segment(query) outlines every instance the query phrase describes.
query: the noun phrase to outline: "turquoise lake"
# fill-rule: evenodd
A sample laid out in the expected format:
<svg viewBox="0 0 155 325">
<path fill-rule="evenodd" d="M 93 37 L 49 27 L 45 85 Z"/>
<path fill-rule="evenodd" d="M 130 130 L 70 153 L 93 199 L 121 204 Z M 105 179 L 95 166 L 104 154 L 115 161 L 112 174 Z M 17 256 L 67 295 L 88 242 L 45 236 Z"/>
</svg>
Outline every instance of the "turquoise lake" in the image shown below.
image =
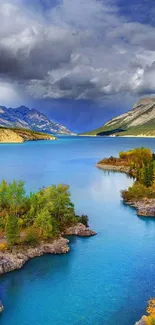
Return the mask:
<svg viewBox="0 0 155 325">
<path fill-rule="evenodd" d="M 99 233 L 96 237 L 88 238 L 71 238 L 70 244 L 71 250 L 69 254 L 58 256 L 48 255 L 33 259 L 26 264 L 23 269 L 4 275 L 0 277 L 0 297 L 6 309 L 0 316 L 0 325 L 127 325 L 133 325 L 145 311 L 147 300 L 155 295 L 155 220 L 148 218 L 138 218 L 134 209 L 124 205 L 121 200 L 120 190 L 128 187 L 133 181 L 124 174 L 105 172 L 94 167 L 101 158 L 112 155 L 116 156 L 121 151 L 141 146 L 149 147 L 155 152 L 155 139 L 133 138 L 112 138 L 62 137 L 57 141 L 51 141 L 29 142 L 22 144 L 9 145 L 5 144 L 0 144 L 0 180 L 5 179 L 9 181 L 20 178 L 26 182 L 26 189 L 35 191 L 44 186 L 52 184 L 64 183 L 69 184 L 73 202 L 75 203 L 77 213 L 88 214 L 91 228 Z"/>
</svg>

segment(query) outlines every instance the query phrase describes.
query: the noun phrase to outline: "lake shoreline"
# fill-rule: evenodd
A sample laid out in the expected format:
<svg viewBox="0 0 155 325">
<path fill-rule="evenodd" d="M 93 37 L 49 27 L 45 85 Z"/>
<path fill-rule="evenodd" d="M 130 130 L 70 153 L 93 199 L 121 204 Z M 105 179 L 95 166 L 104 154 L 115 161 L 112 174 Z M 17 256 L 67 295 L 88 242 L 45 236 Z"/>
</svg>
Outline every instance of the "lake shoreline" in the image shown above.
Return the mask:
<svg viewBox="0 0 155 325">
<path fill-rule="evenodd" d="M 134 324 L 137 325 L 147 325 L 146 321 L 144 320 L 146 320 L 146 316 L 142 316 L 142 317 L 139 321 Z"/>
<path fill-rule="evenodd" d="M 149 199 L 145 198 L 145 199 L 134 201 L 123 201 L 124 203 L 125 204 L 130 206 L 136 209 L 137 213 L 138 216 L 145 217 L 155 217 L 155 199 Z M 130 173 L 130 168 L 126 166 L 118 166 L 98 163 L 98 164 L 94 165 L 98 168 L 106 171 L 119 172 L 124 173 L 131 176 Z M 134 324 L 136 325 L 146 325 L 145 319 L 144 315 L 139 321 Z"/>
<path fill-rule="evenodd" d="M 4 252 L 0 252 L 0 275 L 17 270 L 17 269 L 21 269 L 25 264 L 27 262 L 32 258 L 41 256 L 45 254 L 63 254 L 68 253 L 70 249 L 68 245 L 69 242 L 70 241 L 62 237 L 61 237 L 51 242 L 53 243 L 42 243 L 36 247 L 32 247 L 30 246 L 26 248 L 13 248 L 11 252 L 8 251 L 8 250 Z"/>
<path fill-rule="evenodd" d="M 155 217 L 155 199 L 141 198 L 143 199 L 136 200 L 126 201 L 128 200 L 123 200 L 124 204 L 128 205 L 136 209 L 137 215 L 141 217 Z M 118 166 L 105 164 L 98 163 L 98 164 L 94 165 L 98 168 L 107 171 L 119 172 L 127 174 L 127 175 L 132 176 L 132 173 L 130 173 L 130 168 L 126 166 L 122 166 L 116 165 Z"/>
<path fill-rule="evenodd" d="M 9 252 L 8 250 L 3 252 L 0 252 L 0 275 L 2 275 L 6 273 L 20 269 L 24 266 L 26 262 L 35 257 L 37 257 L 41 256 L 45 254 L 65 254 L 69 252 L 70 251 L 70 247 L 68 246 L 69 242 L 69 240 L 63 236 L 69 236 L 90 237 L 96 235 L 96 232 L 92 231 L 90 228 L 85 226 L 84 224 L 78 223 L 78 224 L 68 228 L 60 235 L 60 237 L 50 242 L 43 242 L 39 244 L 39 245 L 35 247 L 31 246 L 25 247 L 27 246 L 21 247 L 15 248 L 15 247 Z"/>
<path fill-rule="evenodd" d="M 106 171 L 122 172 L 123 173 L 129 174 L 130 168 L 126 166 L 112 165 L 97 163 L 95 166 L 100 169 L 102 169 Z"/>
</svg>

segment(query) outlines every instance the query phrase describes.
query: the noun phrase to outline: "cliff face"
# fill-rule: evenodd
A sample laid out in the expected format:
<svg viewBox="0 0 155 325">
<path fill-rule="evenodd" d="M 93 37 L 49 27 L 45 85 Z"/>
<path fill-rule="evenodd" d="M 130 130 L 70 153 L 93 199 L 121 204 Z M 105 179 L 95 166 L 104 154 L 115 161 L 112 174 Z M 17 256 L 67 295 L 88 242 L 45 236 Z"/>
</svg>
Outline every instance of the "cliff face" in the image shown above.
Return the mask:
<svg viewBox="0 0 155 325">
<path fill-rule="evenodd" d="M 105 124 L 100 128 L 90 132 L 89 134 L 104 135 L 134 135 L 138 135 L 155 136 L 155 97 L 151 97 L 153 98 L 146 98 L 142 99 L 134 105 L 134 107 L 128 112 L 124 114 L 118 116 L 112 119 Z"/>
<path fill-rule="evenodd" d="M 16 129 L 0 128 L 0 143 L 21 143 L 25 141 L 44 140 L 54 140 L 57 138 L 50 135 L 42 133 L 30 131 L 31 130 Z"/>
</svg>

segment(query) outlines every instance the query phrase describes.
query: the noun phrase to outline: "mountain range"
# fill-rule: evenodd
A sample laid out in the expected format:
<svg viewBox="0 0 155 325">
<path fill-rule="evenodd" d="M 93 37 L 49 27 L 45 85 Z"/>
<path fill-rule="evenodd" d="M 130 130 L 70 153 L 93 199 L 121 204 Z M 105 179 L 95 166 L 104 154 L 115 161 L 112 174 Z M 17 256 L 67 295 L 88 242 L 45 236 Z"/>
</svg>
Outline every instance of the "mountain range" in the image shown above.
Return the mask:
<svg viewBox="0 0 155 325">
<path fill-rule="evenodd" d="M 89 132 L 85 133 L 86 135 L 117 136 L 151 136 L 155 136 L 155 97 L 152 97 L 148 98 L 144 98 L 137 102 L 131 110 L 110 120 L 105 124 L 99 128 Z"/>
<path fill-rule="evenodd" d="M 72 134 L 72 132 L 62 125 L 54 122 L 49 119 L 46 115 L 35 109 L 29 109 L 28 107 L 22 106 L 21 106 L 17 108 L 7 108 L 3 106 L 0 106 L 0 126 L 11 128 L 12 127 L 20 128 L 29 129 L 36 131 L 49 133 L 54 134 L 64 134 L 68 135 Z"/>
</svg>

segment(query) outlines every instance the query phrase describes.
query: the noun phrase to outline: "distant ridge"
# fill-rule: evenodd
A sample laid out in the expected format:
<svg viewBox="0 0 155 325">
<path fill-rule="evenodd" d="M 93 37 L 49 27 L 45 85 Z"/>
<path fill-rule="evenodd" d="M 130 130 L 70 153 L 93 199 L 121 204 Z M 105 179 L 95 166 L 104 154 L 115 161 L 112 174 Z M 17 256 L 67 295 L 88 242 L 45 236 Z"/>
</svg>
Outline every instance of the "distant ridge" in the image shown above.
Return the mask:
<svg viewBox="0 0 155 325">
<path fill-rule="evenodd" d="M 9 127 L 15 127 L 20 128 L 29 129 L 40 132 L 44 132 L 54 134 L 65 134 L 67 135 L 74 134 L 64 126 L 60 124 L 56 123 L 52 121 L 44 114 L 35 109 L 29 109 L 28 107 L 22 106 L 19 107 L 14 109 L 12 108 L 8 108 L 4 106 L 0 106 L 0 126 Z"/>
<path fill-rule="evenodd" d="M 138 101 L 130 111 L 121 115 L 118 116 L 110 120 L 105 124 L 99 128 L 86 133 L 84 134 L 86 135 L 90 135 L 113 136 L 155 136 L 155 97 L 147 97 L 149 98 L 144 98 Z"/>
</svg>

